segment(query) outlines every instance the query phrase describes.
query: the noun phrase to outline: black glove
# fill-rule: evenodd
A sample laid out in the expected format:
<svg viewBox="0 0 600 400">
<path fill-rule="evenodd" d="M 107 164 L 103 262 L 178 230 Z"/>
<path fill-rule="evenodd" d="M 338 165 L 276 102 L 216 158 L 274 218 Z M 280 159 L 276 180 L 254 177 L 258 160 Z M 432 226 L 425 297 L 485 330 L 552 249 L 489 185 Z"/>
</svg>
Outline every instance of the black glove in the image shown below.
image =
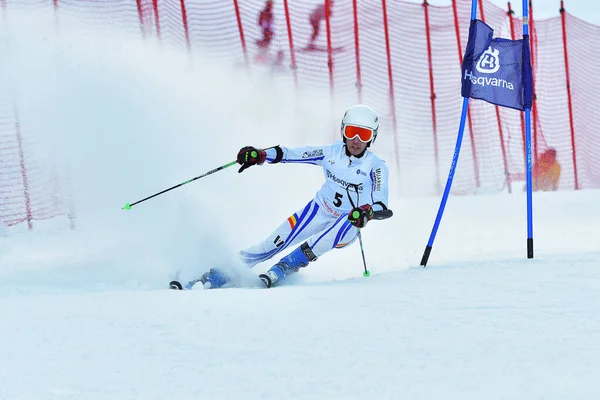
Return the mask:
<svg viewBox="0 0 600 400">
<path fill-rule="evenodd" d="M 364 228 L 369 220 L 373 219 L 374 212 L 370 204 L 366 204 L 359 207 L 354 208 L 348 215 L 348 219 L 350 223 L 354 226 L 358 228 Z"/>
<path fill-rule="evenodd" d="M 237 162 L 242 165 L 238 172 L 240 173 L 244 170 L 248 168 L 253 165 L 259 165 L 263 163 L 266 159 L 266 151 L 250 146 L 246 146 L 241 149 L 238 153 L 237 158 Z"/>
</svg>

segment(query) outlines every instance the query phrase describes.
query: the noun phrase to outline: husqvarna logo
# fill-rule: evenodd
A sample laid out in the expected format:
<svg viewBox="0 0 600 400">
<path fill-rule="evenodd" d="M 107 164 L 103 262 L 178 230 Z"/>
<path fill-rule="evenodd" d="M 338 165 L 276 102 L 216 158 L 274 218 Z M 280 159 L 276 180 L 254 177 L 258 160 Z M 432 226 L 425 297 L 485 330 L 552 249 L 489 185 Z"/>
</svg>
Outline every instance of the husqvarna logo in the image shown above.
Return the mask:
<svg viewBox="0 0 600 400">
<path fill-rule="evenodd" d="M 494 49 L 490 46 L 480 57 L 476 65 L 476 69 L 481 73 L 489 74 L 494 73 L 498 71 L 500 66 L 499 57 L 499 49 Z"/>
</svg>

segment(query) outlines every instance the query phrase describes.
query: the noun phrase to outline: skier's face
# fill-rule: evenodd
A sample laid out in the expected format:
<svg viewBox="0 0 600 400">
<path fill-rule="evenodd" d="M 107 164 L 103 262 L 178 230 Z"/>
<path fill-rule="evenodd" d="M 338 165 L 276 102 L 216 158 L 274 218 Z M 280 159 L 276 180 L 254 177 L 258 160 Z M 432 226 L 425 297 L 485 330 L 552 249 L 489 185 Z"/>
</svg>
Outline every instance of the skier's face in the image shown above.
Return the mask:
<svg viewBox="0 0 600 400">
<path fill-rule="evenodd" d="M 362 153 L 366 148 L 368 144 L 369 143 L 362 142 L 357 135 L 354 139 L 350 140 L 346 139 L 346 143 L 349 153 L 355 156 L 356 156 Z"/>
</svg>

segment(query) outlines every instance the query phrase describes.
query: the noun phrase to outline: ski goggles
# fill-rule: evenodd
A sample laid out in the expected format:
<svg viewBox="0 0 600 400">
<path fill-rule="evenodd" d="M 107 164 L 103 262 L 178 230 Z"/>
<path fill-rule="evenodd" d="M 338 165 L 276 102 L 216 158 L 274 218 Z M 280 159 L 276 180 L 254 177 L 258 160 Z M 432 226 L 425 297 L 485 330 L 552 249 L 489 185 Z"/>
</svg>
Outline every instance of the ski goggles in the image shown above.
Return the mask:
<svg viewBox="0 0 600 400">
<path fill-rule="evenodd" d="M 343 135 L 347 140 L 352 140 L 358 136 L 359 140 L 366 143 L 372 140 L 374 135 L 373 130 L 368 128 L 350 125 L 345 125 Z"/>
</svg>

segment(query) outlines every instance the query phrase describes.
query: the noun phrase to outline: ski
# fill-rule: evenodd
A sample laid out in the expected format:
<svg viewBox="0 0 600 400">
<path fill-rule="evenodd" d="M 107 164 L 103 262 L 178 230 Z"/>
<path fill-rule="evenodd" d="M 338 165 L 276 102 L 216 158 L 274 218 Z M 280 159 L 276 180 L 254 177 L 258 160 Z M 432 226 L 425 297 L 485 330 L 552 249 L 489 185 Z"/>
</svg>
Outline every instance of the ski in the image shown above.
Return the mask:
<svg viewBox="0 0 600 400">
<path fill-rule="evenodd" d="M 169 288 L 175 290 L 191 290 L 194 286 L 197 283 L 202 281 L 199 279 L 188 282 L 184 287 L 180 281 L 174 280 L 169 283 Z M 205 288 L 211 288 L 206 286 L 205 286 Z"/>
<path fill-rule="evenodd" d="M 183 290 L 183 288 L 180 282 L 175 280 L 174 280 L 169 283 L 169 285 L 170 289 L 177 290 Z"/>
<path fill-rule="evenodd" d="M 260 280 L 264 283 L 266 288 L 271 288 L 272 284 L 272 281 L 270 277 L 266 274 L 260 274 L 259 276 Z"/>
<path fill-rule="evenodd" d="M 330 50 L 326 47 L 316 46 L 308 46 L 298 49 L 302 52 L 327 52 Z M 342 47 L 332 47 L 331 49 L 332 53 L 337 53 L 342 51 L 345 49 Z"/>
<path fill-rule="evenodd" d="M 225 285 L 221 284 L 217 286 L 213 286 L 211 282 L 205 279 L 196 279 L 188 282 L 185 286 L 178 280 L 174 280 L 170 281 L 169 285 L 169 289 L 174 290 L 192 290 L 197 283 L 201 284 L 205 290 L 219 288 Z M 270 288 L 274 283 L 274 279 L 267 274 L 260 274 L 259 277 L 260 281 L 263 283 L 265 288 Z"/>
</svg>

